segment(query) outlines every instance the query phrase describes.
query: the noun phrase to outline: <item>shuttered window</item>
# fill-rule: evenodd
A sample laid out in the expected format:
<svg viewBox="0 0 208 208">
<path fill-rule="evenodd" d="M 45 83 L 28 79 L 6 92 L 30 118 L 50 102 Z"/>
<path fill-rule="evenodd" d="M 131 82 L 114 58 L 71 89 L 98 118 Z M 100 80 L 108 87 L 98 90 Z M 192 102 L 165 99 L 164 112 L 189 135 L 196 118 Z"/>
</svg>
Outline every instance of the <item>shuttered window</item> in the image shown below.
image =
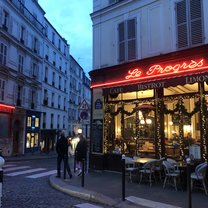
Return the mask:
<svg viewBox="0 0 208 208">
<path fill-rule="evenodd" d="M 118 27 L 118 54 L 119 52 L 118 61 L 121 62 L 136 59 L 136 19 L 130 19 L 119 24 Z"/>
<path fill-rule="evenodd" d="M 178 48 L 182 48 L 194 46 L 203 43 L 203 35 L 202 14 L 202 0 L 183 0 L 181 1 L 176 3 L 176 11 L 177 31 L 177 46 Z"/>
</svg>

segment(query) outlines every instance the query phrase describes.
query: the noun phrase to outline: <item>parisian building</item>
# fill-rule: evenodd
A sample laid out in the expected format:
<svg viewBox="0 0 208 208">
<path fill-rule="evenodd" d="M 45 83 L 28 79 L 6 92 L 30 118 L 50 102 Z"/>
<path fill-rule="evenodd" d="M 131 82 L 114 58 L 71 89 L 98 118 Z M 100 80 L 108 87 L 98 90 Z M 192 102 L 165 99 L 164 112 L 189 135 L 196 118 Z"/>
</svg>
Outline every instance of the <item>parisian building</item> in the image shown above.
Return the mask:
<svg viewBox="0 0 208 208">
<path fill-rule="evenodd" d="M 158 158 L 169 157 L 182 161 L 189 156 L 194 160 L 207 161 L 208 157 L 208 113 L 207 109 L 208 103 L 208 90 L 207 79 L 208 63 L 207 56 L 208 30 L 207 13 L 208 1 L 203 0 L 101 0 L 94 0 L 91 17 L 93 24 L 93 69 L 90 73 L 91 80 L 92 96 L 91 157 L 91 167 L 97 169 L 121 170 L 121 155 Z"/>
<path fill-rule="evenodd" d="M 54 150 L 54 146 L 60 130 L 65 129 L 67 136 L 70 128 L 70 120 L 69 113 L 71 96 L 70 77 L 77 72 L 70 63 L 70 46 L 67 42 L 45 17 L 45 12 L 38 3 L 38 1 L 30 0 L 6 0 L 0 2 L 0 124 L 3 128 L 0 132 L 0 149 L 3 155 L 7 156 L 14 155 L 23 154 L 36 151 L 48 152 Z M 80 79 L 80 89 L 83 89 L 83 70 L 82 68 Z M 85 98 L 82 93 L 79 96 L 75 95 L 77 103 Z"/>
</svg>

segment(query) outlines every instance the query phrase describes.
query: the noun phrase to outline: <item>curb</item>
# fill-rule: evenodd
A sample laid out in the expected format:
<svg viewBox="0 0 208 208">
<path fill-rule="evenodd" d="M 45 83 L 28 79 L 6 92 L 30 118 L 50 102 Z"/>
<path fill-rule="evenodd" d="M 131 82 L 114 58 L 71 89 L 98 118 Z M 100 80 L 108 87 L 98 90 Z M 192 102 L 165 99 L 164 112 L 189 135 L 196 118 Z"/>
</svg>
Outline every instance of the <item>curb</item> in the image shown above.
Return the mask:
<svg viewBox="0 0 208 208">
<path fill-rule="evenodd" d="M 80 198 L 85 200 L 99 203 L 114 207 L 119 203 L 119 202 L 111 198 L 100 193 L 98 193 L 85 189 L 85 188 L 73 186 L 68 184 L 60 179 L 56 178 L 54 174 L 53 176 L 50 176 L 49 181 L 50 185 L 57 190 L 58 190 L 72 196 Z"/>
<path fill-rule="evenodd" d="M 88 190 L 84 188 L 71 185 L 68 184 L 61 179 L 60 178 L 56 178 L 55 175 L 51 175 L 49 179 L 49 184 L 55 189 L 71 196 L 80 198 L 81 199 L 93 202 L 98 203 L 112 207 L 119 208 L 136 208 L 140 207 L 136 205 L 131 202 L 127 201 L 116 200 L 109 197 L 100 193 Z"/>
</svg>

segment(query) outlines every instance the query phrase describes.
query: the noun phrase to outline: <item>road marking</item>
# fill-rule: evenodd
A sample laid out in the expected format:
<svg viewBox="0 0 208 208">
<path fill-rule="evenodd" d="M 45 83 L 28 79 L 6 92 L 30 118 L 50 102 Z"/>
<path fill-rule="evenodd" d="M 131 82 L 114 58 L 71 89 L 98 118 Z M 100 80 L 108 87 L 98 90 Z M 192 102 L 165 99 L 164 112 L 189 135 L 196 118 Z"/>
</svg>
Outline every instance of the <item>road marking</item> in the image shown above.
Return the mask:
<svg viewBox="0 0 208 208">
<path fill-rule="evenodd" d="M 24 169 L 30 168 L 30 166 L 20 166 L 16 167 L 6 168 L 7 169 L 3 170 L 4 173 L 8 172 L 13 171 Z"/>
<path fill-rule="evenodd" d="M 15 164 L 7 164 L 9 165 L 4 165 L 3 168 L 13 167 L 17 165 Z"/>
<path fill-rule="evenodd" d="M 7 174 L 4 175 L 11 176 L 15 176 L 25 174 L 39 171 L 46 170 L 45 168 L 37 168 L 35 169 L 31 169 L 23 171 L 16 172 Z"/>
<path fill-rule="evenodd" d="M 103 207 L 99 206 L 87 203 L 82 203 L 84 204 L 80 204 L 74 205 L 74 207 L 79 208 L 101 208 Z"/>
<path fill-rule="evenodd" d="M 167 204 L 154 201 L 148 200 L 141 198 L 133 196 L 128 196 L 130 197 L 126 197 L 126 201 L 127 200 L 137 205 L 139 205 L 151 208 L 182 208 L 180 207 Z"/>
<path fill-rule="evenodd" d="M 28 178 L 33 178 L 33 179 L 42 177 L 54 174 L 58 171 L 56 170 L 52 170 L 50 171 L 41 173 L 28 176 L 25 177 Z"/>
</svg>

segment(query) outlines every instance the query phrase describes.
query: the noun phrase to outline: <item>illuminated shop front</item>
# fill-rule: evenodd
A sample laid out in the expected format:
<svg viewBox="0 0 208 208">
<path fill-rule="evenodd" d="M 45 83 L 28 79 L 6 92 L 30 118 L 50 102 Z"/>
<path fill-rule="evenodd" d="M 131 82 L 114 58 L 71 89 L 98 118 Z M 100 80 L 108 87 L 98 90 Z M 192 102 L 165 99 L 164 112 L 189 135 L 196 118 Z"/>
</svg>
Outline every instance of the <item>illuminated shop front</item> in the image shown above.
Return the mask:
<svg viewBox="0 0 208 208">
<path fill-rule="evenodd" d="M 0 151 L 2 155 L 10 155 L 12 152 L 13 143 L 12 136 L 12 118 L 13 112 L 15 109 L 15 107 L 10 105 L 7 105 L 0 103 L 0 124 L 1 128 L 0 133 Z"/>
<path fill-rule="evenodd" d="M 121 154 L 132 156 L 149 157 L 171 157 L 180 160 L 184 160 L 186 156 L 190 156 L 196 160 L 207 160 L 208 136 L 208 57 L 208 46 L 205 45 L 187 50 L 171 53 L 111 67 L 91 71 L 90 74 L 92 81 L 92 98 L 93 96 L 91 147 L 91 167 L 99 169 L 112 169 L 116 170 L 121 167 L 115 163 L 120 162 Z M 98 99 L 104 105 L 97 105 Z"/>
<path fill-rule="evenodd" d="M 27 110 L 26 123 L 26 133 L 25 148 L 25 152 L 33 152 L 39 150 L 40 143 L 39 139 L 40 135 L 40 122 L 41 114 L 40 112 L 28 111 Z"/>
</svg>

